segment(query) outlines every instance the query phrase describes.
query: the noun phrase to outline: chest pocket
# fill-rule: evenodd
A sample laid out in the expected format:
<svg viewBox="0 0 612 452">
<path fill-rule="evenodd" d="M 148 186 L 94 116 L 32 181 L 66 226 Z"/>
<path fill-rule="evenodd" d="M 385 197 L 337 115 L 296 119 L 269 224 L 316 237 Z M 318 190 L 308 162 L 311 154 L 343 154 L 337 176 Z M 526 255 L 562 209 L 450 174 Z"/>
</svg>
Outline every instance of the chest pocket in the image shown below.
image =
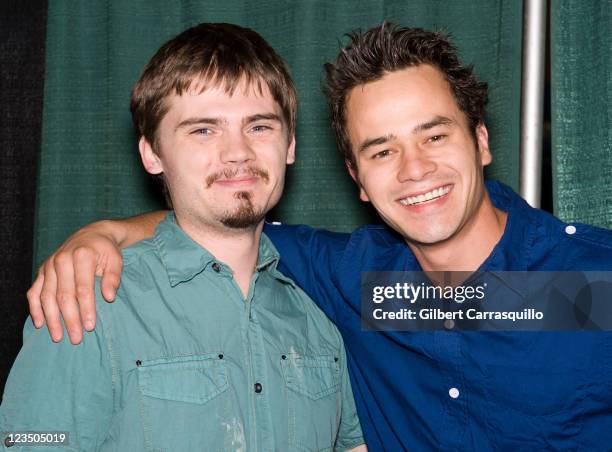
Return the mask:
<svg viewBox="0 0 612 452">
<path fill-rule="evenodd" d="M 286 355 L 281 364 L 287 390 L 288 438 L 292 450 L 311 451 L 326 451 L 332 449 L 337 434 L 340 418 L 341 401 L 340 368 L 337 357 L 331 356 L 308 356 Z"/>
<path fill-rule="evenodd" d="M 601 396 L 602 386 L 602 332 L 511 332 L 494 334 L 496 341 L 488 341 L 493 351 L 484 369 L 486 377 L 484 381 L 488 406 L 486 419 L 492 442 L 496 443 L 496 450 L 516 449 L 516 443 L 532 444 L 531 450 L 558 449 L 558 443 L 551 442 L 551 438 L 564 438 L 566 447 L 572 441 L 580 442 L 582 424 L 591 418 L 595 419 L 606 409 L 598 404 L 597 398 Z"/>
<path fill-rule="evenodd" d="M 139 367 L 139 382 L 141 390 L 144 395 L 156 398 L 195 403 L 205 403 L 228 388 L 228 381 L 222 360 L 216 352 L 206 355 L 183 357 L 167 359 L 160 359 L 142 363 Z"/>
<path fill-rule="evenodd" d="M 244 427 L 238 415 L 239 411 L 233 392 L 230 387 L 225 362 L 218 352 L 209 354 L 142 361 L 137 368 L 146 448 L 150 450 L 225 450 L 228 442 L 235 444 L 241 440 L 234 435 L 241 432 L 244 441 Z"/>
</svg>

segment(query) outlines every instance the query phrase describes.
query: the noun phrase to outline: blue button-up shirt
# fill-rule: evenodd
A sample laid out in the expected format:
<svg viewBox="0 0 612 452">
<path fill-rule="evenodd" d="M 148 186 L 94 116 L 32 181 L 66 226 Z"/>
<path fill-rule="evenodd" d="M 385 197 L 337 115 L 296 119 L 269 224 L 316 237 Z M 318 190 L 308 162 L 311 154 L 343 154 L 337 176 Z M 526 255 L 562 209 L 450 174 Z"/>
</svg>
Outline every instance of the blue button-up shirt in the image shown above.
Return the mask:
<svg viewBox="0 0 612 452">
<path fill-rule="evenodd" d="M 612 451 L 612 335 L 608 332 L 474 332 L 434 331 L 430 332 L 362 331 L 360 320 L 360 277 L 362 271 L 421 271 L 414 255 L 401 237 L 384 225 L 360 227 L 350 235 L 312 229 L 304 226 L 268 226 L 266 231 L 281 253 L 281 270 L 298 282 L 336 324 L 345 338 L 353 389 L 366 441 L 370 451 L 435 450 L 503 450 L 516 451 L 563 450 Z M 488 181 L 487 189 L 496 207 L 509 214 L 502 238 L 479 269 L 483 271 L 612 270 L 612 232 L 581 224 L 567 225 L 549 214 L 530 207 L 507 186 Z"/>
</svg>

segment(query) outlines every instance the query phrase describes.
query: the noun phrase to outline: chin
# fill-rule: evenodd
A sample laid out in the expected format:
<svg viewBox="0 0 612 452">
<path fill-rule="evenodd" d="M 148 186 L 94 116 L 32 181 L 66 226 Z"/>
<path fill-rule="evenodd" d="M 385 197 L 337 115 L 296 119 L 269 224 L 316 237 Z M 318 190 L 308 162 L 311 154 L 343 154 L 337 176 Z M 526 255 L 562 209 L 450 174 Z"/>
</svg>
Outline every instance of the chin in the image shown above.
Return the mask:
<svg viewBox="0 0 612 452">
<path fill-rule="evenodd" d="M 409 241 L 426 245 L 432 245 L 446 241 L 454 235 L 454 230 L 442 229 L 436 230 L 436 227 L 432 228 L 429 226 L 430 230 L 424 233 L 423 231 L 415 232 L 404 230 L 400 231 L 403 236 Z"/>
</svg>

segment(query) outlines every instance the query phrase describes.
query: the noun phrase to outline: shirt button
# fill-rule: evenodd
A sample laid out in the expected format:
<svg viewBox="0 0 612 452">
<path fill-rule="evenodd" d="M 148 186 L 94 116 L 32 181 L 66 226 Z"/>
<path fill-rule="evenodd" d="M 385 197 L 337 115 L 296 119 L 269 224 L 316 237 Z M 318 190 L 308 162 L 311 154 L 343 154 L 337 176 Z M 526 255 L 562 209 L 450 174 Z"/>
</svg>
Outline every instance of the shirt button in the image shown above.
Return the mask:
<svg viewBox="0 0 612 452">
<path fill-rule="evenodd" d="M 6 436 L 4 441 L 4 445 L 8 448 L 13 446 L 14 444 L 14 443 L 9 436 Z"/>
<path fill-rule="evenodd" d="M 212 264 L 212 268 L 215 272 L 219 273 L 220 271 L 220 265 L 216 262 Z"/>
<path fill-rule="evenodd" d="M 573 225 L 569 225 L 565 227 L 565 231 L 568 235 L 572 235 L 576 233 L 576 227 Z"/>
<path fill-rule="evenodd" d="M 449 396 L 454 399 L 456 399 L 458 398 L 460 394 L 458 389 L 454 387 L 449 389 Z"/>
<path fill-rule="evenodd" d="M 258 382 L 254 384 L 254 387 L 255 393 L 259 393 L 258 394 L 262 392 L 262 385 Z"/>
<path fill-rule="evenodd" d="M 448 319 L 444 321 L 444 327 L 449 330 L 453 329 L 455 325 L 455 323 L 452 319 Z"/>
</svg>

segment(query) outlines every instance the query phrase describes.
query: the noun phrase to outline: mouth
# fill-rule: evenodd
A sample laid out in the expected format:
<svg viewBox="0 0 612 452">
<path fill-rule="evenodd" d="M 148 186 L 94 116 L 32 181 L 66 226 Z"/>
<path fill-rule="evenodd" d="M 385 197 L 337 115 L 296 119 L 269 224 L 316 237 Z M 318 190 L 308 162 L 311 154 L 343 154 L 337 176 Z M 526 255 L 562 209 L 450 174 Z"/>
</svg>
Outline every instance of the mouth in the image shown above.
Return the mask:
<svg viewBox="0 0 612 452">
<path fill-rule="evenodd" d="M 453 185 L 445 185 L 421 194 L 413 196 L 408 196 L 404 198 L 399 199 L 400 204 L 407 206 L 413 206 L 420 205 L 432 202 L 445 196 L 451 191 Z"/>
</svg>

